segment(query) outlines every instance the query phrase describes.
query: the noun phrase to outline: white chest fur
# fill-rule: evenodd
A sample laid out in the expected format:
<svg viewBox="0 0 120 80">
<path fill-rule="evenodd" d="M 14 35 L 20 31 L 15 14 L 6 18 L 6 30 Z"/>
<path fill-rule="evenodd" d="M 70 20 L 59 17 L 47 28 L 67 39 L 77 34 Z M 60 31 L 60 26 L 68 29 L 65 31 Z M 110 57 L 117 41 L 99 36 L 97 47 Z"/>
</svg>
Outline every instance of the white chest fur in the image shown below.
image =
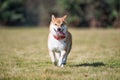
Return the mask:
<svg viewBox="0 0 120 80">
<path fill-rule="evenodd" d="M 66 40 L 65 42 L 66 37 L 65 39 L 58 40 L 54 38 L 52 34 L 49 34 L 48 46 L 49 50 L 54 51 L 60 51 L 65 49 L 66 45 Z"/>
</svg>

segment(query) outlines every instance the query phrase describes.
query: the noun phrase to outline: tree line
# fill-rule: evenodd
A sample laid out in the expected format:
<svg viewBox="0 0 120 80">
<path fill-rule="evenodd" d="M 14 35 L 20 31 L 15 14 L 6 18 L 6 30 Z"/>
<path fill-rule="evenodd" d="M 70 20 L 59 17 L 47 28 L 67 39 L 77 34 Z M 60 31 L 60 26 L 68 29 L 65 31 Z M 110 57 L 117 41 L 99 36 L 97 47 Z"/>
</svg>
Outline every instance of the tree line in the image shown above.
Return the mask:
<svg viewBox="0 0 120 80">
<path fill-rule="evenodd" d="M 120 23 L 120 0 L 51 0 L 53 1 L 49 0 L 0 0 L 0 25 L 14 26 L 18 25 L 31 25 L 35 26 L 42 25 L 48 25 L 50 21 L 51 14 L 53 14 L 56 16 L 61 16 L 65 14 L 69 15 L 68 16 L 67 21 L 68 22 L 70 26 L 77 27 L 101 27 L 105 28 L 110 27 L 119 27 Z"/>
</svg>

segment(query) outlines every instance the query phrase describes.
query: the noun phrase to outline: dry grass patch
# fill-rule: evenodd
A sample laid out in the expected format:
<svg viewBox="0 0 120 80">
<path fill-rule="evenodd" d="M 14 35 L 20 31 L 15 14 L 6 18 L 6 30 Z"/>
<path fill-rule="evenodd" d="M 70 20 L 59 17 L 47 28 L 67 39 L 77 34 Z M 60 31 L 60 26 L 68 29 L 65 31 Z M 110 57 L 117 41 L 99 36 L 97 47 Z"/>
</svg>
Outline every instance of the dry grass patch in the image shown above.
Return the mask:
<svg viewBox="0 0 120 80">
<path fill-rule="evenodd" d="M 71 28 L 70 30 L 73 36 L 73 45 L 72 50 L 68 58 L 68 64 L 63 68 L 56 67 L 52 65 L 48 54 L 47 48 L 47 44 L 48 28 L 23 28 L 5 29 L 1 28 L 0 31 L 0 80 L 119 80 L 120 78 L 120 35 L 120 30 L 111 29 L 101 30 L 103 29 L 98 30 L 78 29 L 73 29 Z"/>
</svg>

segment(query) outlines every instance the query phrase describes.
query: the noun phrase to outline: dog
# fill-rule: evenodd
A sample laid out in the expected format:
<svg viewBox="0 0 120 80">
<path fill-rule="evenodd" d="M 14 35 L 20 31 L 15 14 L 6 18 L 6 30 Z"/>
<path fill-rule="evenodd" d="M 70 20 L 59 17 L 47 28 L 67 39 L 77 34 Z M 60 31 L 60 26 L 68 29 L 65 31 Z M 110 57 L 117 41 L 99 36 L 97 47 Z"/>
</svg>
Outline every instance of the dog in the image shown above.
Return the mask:
<svg viewBox="0 0 120 80">
<path fill-rule="evenodd" d="M 65 18 L 66 20 L 67 15 L 66 15 L 62 17 L 56 17 L 53 15 L 52 14 L 49 30 L 50 32 L 48 38 L 48 46 L 49 54 L 51 58 L 51 60 L 53 64 L 58 66 L 60 67 L 64 67 L 64 66 L 66 63 L 69 52 L 70 54 L 72 43 L 72 36 L 70 32 L 69 32 L 67 28 Z"/>
</svg>

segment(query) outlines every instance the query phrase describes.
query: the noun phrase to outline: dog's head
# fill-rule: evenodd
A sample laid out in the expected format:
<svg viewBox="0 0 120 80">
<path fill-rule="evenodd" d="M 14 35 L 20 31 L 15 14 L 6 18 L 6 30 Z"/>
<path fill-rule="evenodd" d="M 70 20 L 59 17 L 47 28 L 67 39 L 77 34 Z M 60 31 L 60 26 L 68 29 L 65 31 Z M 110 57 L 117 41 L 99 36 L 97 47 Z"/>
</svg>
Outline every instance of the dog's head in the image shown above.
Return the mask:
<svg viewBox="0 0 120 80">
<path fill-rule="evenodd" d="M 67 30 L 67 26 L 64 24 L 66 24 L 65 20 L 67 16 L 68 15 L 66 15 L 62 17 L 58 18 L 53 15 L 52 14 L 50 27 L 50 31 L 53 35 L 60 36 L 65 35 L 65 34 Z"/>
</svg>

